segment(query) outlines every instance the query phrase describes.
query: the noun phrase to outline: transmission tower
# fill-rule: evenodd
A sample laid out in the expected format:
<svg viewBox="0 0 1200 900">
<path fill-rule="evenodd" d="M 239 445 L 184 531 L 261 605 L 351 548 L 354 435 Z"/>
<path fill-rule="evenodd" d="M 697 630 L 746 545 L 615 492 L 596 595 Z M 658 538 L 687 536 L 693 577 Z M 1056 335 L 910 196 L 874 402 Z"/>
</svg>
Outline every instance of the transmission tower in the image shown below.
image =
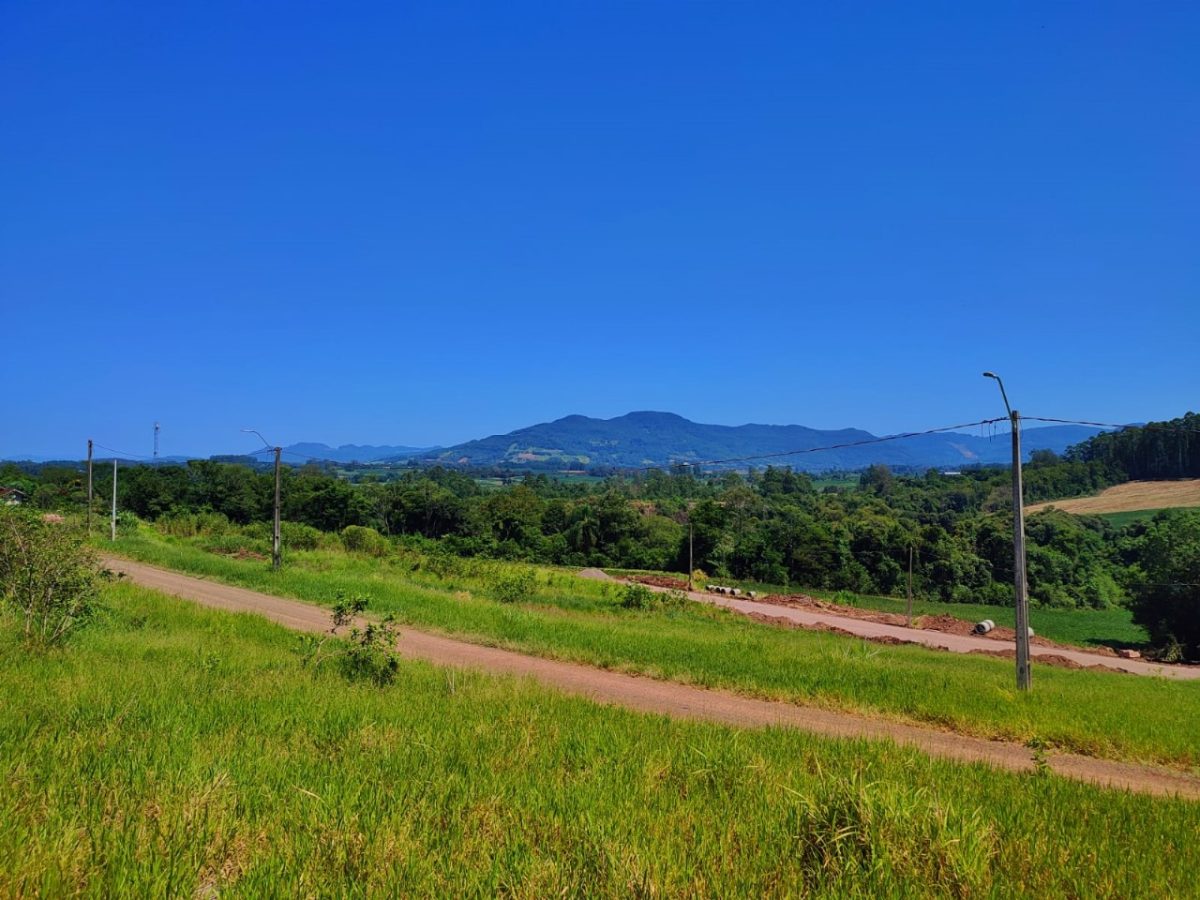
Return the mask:
<svg viewBox="0 0 1200 900">
<path fill-rule="evenodd" d="M 159 454 L 159 441 L 160 423 L 155 421 L 154 426 L 153 457 L 156 461 Z"/>
</svg>

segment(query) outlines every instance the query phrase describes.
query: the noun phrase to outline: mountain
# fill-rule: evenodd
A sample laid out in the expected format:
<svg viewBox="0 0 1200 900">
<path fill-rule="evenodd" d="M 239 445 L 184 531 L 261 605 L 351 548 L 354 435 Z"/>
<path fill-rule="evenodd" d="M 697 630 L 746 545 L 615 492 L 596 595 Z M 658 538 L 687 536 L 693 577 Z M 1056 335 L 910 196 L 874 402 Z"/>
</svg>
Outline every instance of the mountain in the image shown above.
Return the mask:
<svg viewBox="0 0 1200 900">
<path fill-rule="evenodd" d="M 822 430 L 796 425 L 760 425 L 723 426 L 697 423 L 672 413 L 646 411 L 604 420 L 575 415 L 431 452 L 420 452 L 403 457 L 429 464 L 540 469 L 563 469 L 599 466 L 626 468 L 727 459 L 726 467 L 789 465 L 798 470 L 860 469 L 878 462 L 894 467 L 943 468 L 1007 462 L 1011 456 L 1011 445 L 1007 429 L 990 434 L 955 432 L 921 436 L 859 446 L 736 463 L 737 457 L 758 456 L 874 440 L 876 436 L 861 429 Z M 1077 426 L 1056 426 L 1023 430 L 1023 449 L 1027 458 L 1034 450 L 1047 449 L 1059 452 L 1098 433 L 1099 429 Z"/>
<path fill-rule="evenodd" d="M 344 445 L 335 448 L 322 443 L 310 442 L 300 442 L 283 448 L 284 452 L 296 457 L 308 457 L 315 460 L 347 463 L 356 462 L 364 463 L 377 461 L 406 459 L 415 455 L 430 453 L 439 448 L 416 448 L 403 446 Z"/>
</svg>

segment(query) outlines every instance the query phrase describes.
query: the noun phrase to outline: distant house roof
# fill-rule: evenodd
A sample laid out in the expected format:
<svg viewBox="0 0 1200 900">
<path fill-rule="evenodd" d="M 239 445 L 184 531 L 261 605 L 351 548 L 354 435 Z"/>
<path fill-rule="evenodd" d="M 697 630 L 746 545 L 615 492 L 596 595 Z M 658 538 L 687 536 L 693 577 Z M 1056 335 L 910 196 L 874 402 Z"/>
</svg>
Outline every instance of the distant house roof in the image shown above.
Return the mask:
<svg viewBox="0 0 1200 900">
<path fill-rule="evenodd" d="M 0 486 L 0 498 L 7 502 L 21 502 L 28 499 L 28 495 L 23 491 L 17 488 L 11 487 Z"/>
</svg>

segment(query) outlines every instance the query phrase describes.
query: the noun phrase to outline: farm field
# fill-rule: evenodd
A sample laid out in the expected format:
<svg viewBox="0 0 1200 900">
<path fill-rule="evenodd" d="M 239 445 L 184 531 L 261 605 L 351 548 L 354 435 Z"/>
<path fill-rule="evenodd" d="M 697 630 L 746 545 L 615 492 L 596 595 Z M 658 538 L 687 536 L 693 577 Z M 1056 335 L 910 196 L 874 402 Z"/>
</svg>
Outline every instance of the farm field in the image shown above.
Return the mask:
<svg viewBox="0 0 1200 900">
<path fill-rule="evenodd" d="M 686 604 L 638 610 L 623 608 L 621 586 L 582 580 L 567 572 L 448 557 L 425 557 L 398 549 L 379 559 L 330 550 L 293 552 L 279 574 L 257 559 L 237 559 L 202 550 L 203 539 L 166 538 L 144 527 L 120 540 L 114 549 L 135 559 L 274 594 L 329 605 L 341 593 L 369 596 L 374 614 L 391 613 L 406 624 L 534 654 L 705 686 L 720 686 L 751 695 L 885 716 L 976 735 L 1025 741 L 1035 738 L 1063 748 L 1095 756 L 1153 761 L 1188 768 L 1198 765 L 1196 721 L 1200 721 L 1200 683 L 1183 684 L 1116 674 L 1037 667 L 1037 690 L 1030 696 L 1016 696 L 1010 662 L 985 657 L 952 655 L 910 646 L 880 646 L 822 632 L 796 631 L 760 624 L 726 611 Z"/>
<path fill-rule="evenodd" d="M 830 741 L 784 730 L 749 731 L 673 721 L 563 697 L 521 681 L 401 663 L 394 684 L 381 688 L 303 666 L 295 635 L 256 617 L 216 612 L 119 582 L 105 589 L 103 614 L 60 652 L 27 654 L 6 631 L 0 642 L 0 750 L 6 785 L 0 796 L 0 895 L 216 896 L 418 894 L 792 896 L 1002 895 L 1177 896 L 1187 892 L 1197 862 L 1200 804 L 1107 791 L 1049 776 L 1005 774 L 982 766 L 938 762 L 890 744 Z"/>
<path fill-rule="evenodd" d="M 1032 505 L 1026 510 L 1031 514 L 1052 506 L 1063 511 L 1080 515 L 1097 515 L 1200 506 L 1200 479 L 1182 479 L 1178 480 L 1132 481 L 1109 488 L 1094 496 L 1062 500 Z"/>
</svg>

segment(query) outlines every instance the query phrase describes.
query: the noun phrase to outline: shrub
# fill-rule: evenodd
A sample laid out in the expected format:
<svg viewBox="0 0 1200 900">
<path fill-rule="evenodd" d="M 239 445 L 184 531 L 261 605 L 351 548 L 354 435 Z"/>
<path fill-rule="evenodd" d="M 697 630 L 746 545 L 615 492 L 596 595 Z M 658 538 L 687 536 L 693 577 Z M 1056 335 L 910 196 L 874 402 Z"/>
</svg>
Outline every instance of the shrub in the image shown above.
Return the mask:
<svg viewBox="0 0 1200 900">
<path fill-rule="evenodd" d="M 321 531 L 311 526 L 305 524 L 283 521 L 281 525 L 281 539 L 285 548 L 299 550 L 313 550 L 319 548 L 323 536 Z"/>
<path fill-rule="evenodd" d="M 171 536 L 180 537 L 213 536 L 230 534 L 235 528 L 226 516 L 220 513 L 211 511 L 191 512 L 177 510 L 156 520 L 155 527 L 160 531 Z"/>
<path fill-rule="evenodd" d="M 373 528 L 363 526 L 351 525 L 342 530 L 341 535 L 344 546 L 348 551 L 362 553 L 374 556 L 385 556 L 389 546 L 387 540 Z"/>
<path fill-rule="evenodd" d="M 393 683 L 399 669 L 399 658 L 395 650 L 398 633 L 390 614 L 379 623 L 367 622 L 361 627 L 353 626 L 345 639 L 338 637 L 338 630 L 350 624 L 367 608 L 368 600 L 364 597 L 347 597 L 339 592 L 331 614 L 332 625 L 328 633 L 320 638 L 305 636 L 301 638 L 301 649 L 305 663 L 316 669 L 327 663 L 333 663 L 347 680 L 366 681 L 380 687 Z"/>
<path fill-rule="evenodd" d="M 98 572 L 95 557 L 79 533 L 63 525 L 48 523 L 21 511 L 0 506 L 0 602 L 19 620 L 25 642 L 29 645 L 44 648 L 61 643 L 90 614 L 98 589 Z"/>
<path fill-rule="evenodd" d="M 621 594 L 620 603 L 621 608 L 640 610 L 670 608 L 681 608 L 689 602 L 686 593 L 680 590 L 654 591 L 641 584 L 632 583 L 625 586 Z"/>
<path fill-rule="evenodd" d="M 537 585 L 536 573 L 531 569 L 520 569 L 503 573 L 492 580 L 489 592 L 493 598 L 503 603 L 515 603 L 530 598 L 536 593 Z"/>
</svg>

